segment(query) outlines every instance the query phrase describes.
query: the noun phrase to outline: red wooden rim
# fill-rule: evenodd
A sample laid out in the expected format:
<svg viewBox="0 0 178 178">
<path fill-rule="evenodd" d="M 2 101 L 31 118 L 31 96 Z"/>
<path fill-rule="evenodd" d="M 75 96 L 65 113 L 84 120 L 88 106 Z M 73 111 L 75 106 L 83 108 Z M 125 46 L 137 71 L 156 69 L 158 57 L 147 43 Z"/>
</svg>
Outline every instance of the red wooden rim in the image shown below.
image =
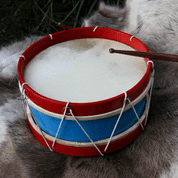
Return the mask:
<svg viewBox="0 0 178 178">
<path fill-rule="evenodd" d="M 93 32 L 94 27 L 83 27 L 81 28 L 76 28 L 59 32 L 52 34 L 52 41 L 50 36 L 45 37 L 36 42 L 29 47 L 22 55 L 25 56 L 25 60 L 21 57 L 20 57 L 17 70 L 19 79 L 21 86 L 25 82 L 23 78 L 24 69 L 30 60 L 39 53 L 49 47 L 58 43 L 59 43 L 76 39 L 87 38 L 100 38 L 112 40 L 116 41 L 121 42 L 139 51 L 149 51 L 145 44 L 144 44 L 139 40 L 135 37 L 131 40 L 129 39 L 133 36 L 117 30 L 107 28 L 99 27 Z M 99 101 L 95 102 L 81 103 L 70 103 L 69 106 L 72 109 L 75 116 L 81 116 L 96 115 L 112 111 L 122 107 L 124 98 L 124 94 L 120 94 L 120 95 L 104 100 Z M 31 88 L 27 85 L 24 85 L 24 87 L 27 97 L 34 102 L 34 103 L 47 110 L 54 113 L 63 114 L 63 109 L 66 105 L 66 102 L 56 100 L 45 97 L 36 92 Z M 148 63 L 147 71 L 140 81 L 132 88 L 126 92 L 131 101 L 138 97 L 142 93 L 146 87 L 150 79 L 151 64 Z M 149 59 L 145 58 L 146 63 Z"/>
</svg>

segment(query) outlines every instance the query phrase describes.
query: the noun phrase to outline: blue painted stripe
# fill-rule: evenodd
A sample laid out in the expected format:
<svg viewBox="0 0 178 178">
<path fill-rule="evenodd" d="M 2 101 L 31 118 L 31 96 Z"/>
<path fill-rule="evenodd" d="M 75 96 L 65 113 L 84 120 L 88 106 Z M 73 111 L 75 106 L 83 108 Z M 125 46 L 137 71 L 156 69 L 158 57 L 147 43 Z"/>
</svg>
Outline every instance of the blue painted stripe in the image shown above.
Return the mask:
<svg viewBox="0 0 178 178">
<path fill-rule="evenodd" d="M 94 141 L 102 140 L 110 137 L 111 134 L 117 120 L 119 116 L 119 114 L 114 116 L 102 119 L 91 120 L 83 121 L 79 121 L 80 123 L 92 139 Z M 58 138 L 69 141 L 78 142 L 90 142 L 88 138 L 81 129 L 75 121 L 71 120 L 64 120 L 58 136 Z M 61 119 L 49 116 L 42 113 L 30 106 L 33 113 L 41 129 L 45 132 L 55 137 L 58 127 L 61 121 Z M 135 124 L 138 121 L 136 116 L 132 108 L 131 108 L 126 111 L 122 115 L 118 125 L 114 134 L 115 135 L 117 135 L 125 131 Z M 142 116 L 145 106 L 145 96 L 141 101 L 134 106 L 140 119 L 141 115 Z"/>
</svg>

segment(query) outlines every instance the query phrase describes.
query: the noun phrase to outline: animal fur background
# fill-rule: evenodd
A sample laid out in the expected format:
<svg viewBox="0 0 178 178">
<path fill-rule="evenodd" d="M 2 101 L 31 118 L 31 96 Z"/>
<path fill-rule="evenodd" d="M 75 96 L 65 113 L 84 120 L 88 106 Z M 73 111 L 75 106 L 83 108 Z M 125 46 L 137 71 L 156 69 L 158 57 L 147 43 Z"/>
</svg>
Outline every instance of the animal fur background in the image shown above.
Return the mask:
<svg viewBox="0 0 178 178">
<path fill-rule="evenodd" d="M 0 53 L 0 147 L 0 177 L 5 178 L 15 177 L 30 178 L 55 178 L 59 177 L 66 178 L 92 178 L 178 178 L 178 84 L 177 73 L 178 63 L 154 61 L 156 71 L 155 80 L 148 123 L 146 128 L 136 140 L 126 147 L 116 152 L 107 155 L 103 157 L 100 156 L 87 158 L 73 157 L 64 155 L 50 151 L 39 143 L 36 140 L 29 130 L 25 114 L 23 108 L 22 100 L 18 89 L 16 68 L 19 56 L 30 44 L 42 37 L 35 37 L 33 36 L 21 42 L 15 43 L 7 47 L 2 47 Z M 177 0 L 127 0 L 125 6 L 122 8 L 114 6 L 107 6 L 102 2 L 99 8 L 89 19 L 85 19 L 84 26 L 100 26 L 114 28 L 131 34 L 138 38 L 146 44 L 151 51 L 178 54 L 178 4 Z"/>
</svg>

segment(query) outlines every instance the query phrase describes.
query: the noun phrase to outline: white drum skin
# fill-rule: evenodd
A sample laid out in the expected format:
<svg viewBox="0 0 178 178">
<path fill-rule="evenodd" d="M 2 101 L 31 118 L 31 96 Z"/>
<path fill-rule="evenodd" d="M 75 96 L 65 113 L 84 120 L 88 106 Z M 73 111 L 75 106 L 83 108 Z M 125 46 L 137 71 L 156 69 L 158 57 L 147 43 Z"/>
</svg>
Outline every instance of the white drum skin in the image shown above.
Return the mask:
<svg viewBox="0 0 178 178">
<path fill-rule="evenodd" d="M 80 103 L 92 102 L 107 99 L 118 95 L 130 89 L 138 83 L 145 74 L 147 67 L 145 60 L 142 58 L 118 54 L 109 54 L 109 48 L 132 50 L 134 49 L 124 44 L 112 40 L 92 38 L 86 38 L 84 39 L 80 39 L 68 41 L 51 46 L 34 57 L 28 64 L 25 69 L 24 78 L 30 87 L 38 93 L 49 98 L 62 101 Z"/>
</svg>

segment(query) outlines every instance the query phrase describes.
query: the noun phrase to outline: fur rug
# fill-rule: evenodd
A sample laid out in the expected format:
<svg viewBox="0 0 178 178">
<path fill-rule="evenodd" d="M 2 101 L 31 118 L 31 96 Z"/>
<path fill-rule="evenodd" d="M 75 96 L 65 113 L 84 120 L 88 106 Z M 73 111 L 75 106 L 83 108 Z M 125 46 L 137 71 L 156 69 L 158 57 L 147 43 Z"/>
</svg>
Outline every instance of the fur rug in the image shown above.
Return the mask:
<svg viewBox="0 0 178 178">
<path fill-rule="evenodd" d="M 103 156 L 81 158 L 63 155 L 58 153 L 52 152 L 38 142 L 31 133 L 27 121 L 23 108 L 23 104 L 18 87 L 18 79 L 16 69 L 19 57 L 24 51 L 24 50 L 41 37 L 32 36 L 23 41 L 14 43 L 6 47 L 2 47 L 0 51 L 0 146 L 0 177 L 5 178 L 12 178 L 16 177 L 21 178 L 56 178 L 60 177 L 65 178 L 151 178 L 178 178 L 178 73 L 178 63 L 170 62 L 154 61 L 156 73 L 154 86 L 151 103 L 151 108 L 147 125 L 145 129 L 136 140 L 129 145 L 122 149 L 113 153 Z M 118 29 L 131 34 L 138 38 L 146 44 L 151 51 L 178 54 L 178 5 L 177 0 L 127 0 L 125 6 L 122 8 L 115 6 L 107 6 L 101 2 L 99 9 L 88 19 L 84 19 L 84 26 L 100 26 Z"/>
</svg>

